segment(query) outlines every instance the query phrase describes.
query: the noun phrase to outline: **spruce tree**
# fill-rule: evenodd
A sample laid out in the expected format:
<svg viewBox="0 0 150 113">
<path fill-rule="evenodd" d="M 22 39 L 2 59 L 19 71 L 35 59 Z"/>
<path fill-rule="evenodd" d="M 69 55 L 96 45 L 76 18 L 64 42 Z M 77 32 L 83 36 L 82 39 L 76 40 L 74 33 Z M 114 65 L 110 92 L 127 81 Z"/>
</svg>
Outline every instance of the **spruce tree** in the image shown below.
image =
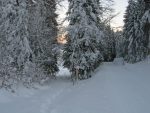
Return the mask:
<svg viewBox="0 0 150 113">
<path fill-rule="evenodd" d="M 57 16 L 55 12 L 56 8 L 56 1 L 54 0 L 42 0 L 38 2 L 33 2 L 30 0 L 28 2 L 28 11 L 29 13 L 28 18 L 29 16 L 28 28 L 30 39 L 29 39 L 31 47 L 32 51 L 33 49 L 34 56 L 34 60 L 37 64 L 41 64 L 47 75 L 53 75 L 58 71 L 56 54 L 55 53 L 54 48 L 56 44 L 57 31 L 58 31 L 57 27 L 57 23 L 56 18 Z"/>
<path fill-rule="evenodd" d="M 132 50 L 133 49 L 135 49 L 133 46 L 132 49 L 131 48 L 130 46 L 133 44 L 131 44 L 133 40 L 134 39 L 136 38 L 135 35 L 134 21 L 135 21 L 134 15 L 135 11 L 135 6 L 136 4 L 134 0 L 129 0 L 128 2 L 128 6 L 126 10 L 126 12 L 124 18 L 124 24 L 123 35 L 125 38 L 125 48 L 124 46 L 125 51 L 124 49 L 125 54 L 125 58 L 128 62 L 135 61 L 135 56 L 132 55 L 135 55 L 135 50 Z"/>
<path fill-rule="evenodd" d="M 122 31 L 118 31 L 116 32 L 115 33 L 115 46 L 116 54 L 116 58 L 124 57 L 124 44 L 125 40 L 124 42 L 125 38 L 123 36 L 123 32 Z"/>
<path fill-rule="evenodd" d="M 101 19 L 100 28 L 104 33 L 105 34 L 102 40 L 103 40 L 102 47 L 104 47 L 99 50 L 102 51 L 104 57 L 104 61 L 114 61 L 112 60 L 116 57 L 115 48 L 115 40 L 114 33 L 113 29 L 112 29 L 110 24 L 112 19 L 117 15 L 114 14 L 114 10 L 113 7 L 114 1 L 112 0 L 100 0 L 100 10 L 101 12 L 100 17 Z"/>
<path fill-rule="evenodd" d="M 0 10 L 1 11 L 0 16 L 1 14 L 0 23 L 0 65 L 0 76 L 3 78 L 0 80 L 3 80 L 3 84 L 2 87 L 5 84 L 7 84 L 6 86 L 10 86 L 8 84 L 14 84 L 11 82 L 15 82 L 22 79 L 22 75 L 21 77 L 25 64 L 30 60 L 30 57 L 32 53 L 32 51 L 29 45 L 28 37 L 28 33 L 26 25 L 27 25 L 27 17 L 26 2 L 24 1 L 17 3 L 16 0 L 11 0 L 3 1 L 0 0 L 1 9 Z"/>
<path fill-rule="evenodd" d="M 148 53 L 148 41 L 147 41 L 145 36 L 144 38 L 144 30 L 142 29 L 141 20 L 142 22 L 142 17 L 145 11 L 144 12 L 145 8 L 145 5 L 144 0 L 137 0 L 137 3 L 135 11 L 135 21 L 136 19 L 135 26 L 136 30 L 135 28 L 136 39 L 136 43 L 135 41 L 136 45 L 136 62 L 145 59 Z"/>
<path fill-rule="evenodd" d="M 105 43 L 103 44 L 104 50 L 103 48 L 104 52 L 102 53 L 104 53 L 103 57 L 104 55 L 104 61 L 108 62 L 109 61 L 113 61 L 116 56 L 115 43 L 115 35 L 113 34 L 115 34 L 113 30 L 112 30 L 110 25 L 104 25 L 103 29 L 104 28 L 103 32 L 104 30 L 105 36 L 103 39 Z"/>
<path fill-rule="evenodd" d="M 144 37 L 144 33 L 141 25 L 141 20 L 142 16 L 144 13 L 144 1 L 142 0 L 129 0 L 129 4 L 126 11 L 125 18 L 124 23 L 125 21 L 124 30 L 124 34 L 123 32 L 126 41 L 125 42 L 125 58 L 127 62 L 134 63 L 142 60 L 146 57 L 147 53 L 147 49 L 146 44 L 145 46 L 146 41 Z"/>
<path fill-rule="evenodd" d="M 100 31 L 99 23 L 100 23 L 99 15 L 100 13 L 99 0 L 69 0 L 69 5 L 68 16 L 67 18 L 69 22 L 69 25 L 67 29 L 67 35 L 68 41 L 66 45 L 65 46 L 63 58 L 64 60 L 64 67 L 66 67 L 71 71 L 73 76 L 75 76 L 76 70 L 78 70 L 79 79 L 83 79 L 88 78 L 91 76 L 91 72 L 94 71 L 94 70 L 103 59 L 103 56 L 101 52 L 99 49 L 101 45 L 99 45 L 102 37 L 103 35 L 102 31 Z"/>
<path fill-rule="evenodd" d="M 146 40 L 146 41 L 145 45 L 149 46 L 147 47 L 149 50 L 148 54 L 150 54 L 150 3 L 148 2 L 146 2 L 145 5 L 145 10 L 144 14 L 142 18 L 142 26 L 144 33 L 144 37 Z"/>
<path fill-rule="evenodd" d="M 13 61 L 12 61 L 16 67 L 21 68 L 24 64 L 29 58 L 32 52 L 29 45 L 28 38 L 28 33 L 26 25 L 27 25 L 27 15 L 26 6 L 26 2 L 22 1 L 22 3 L 21 1 L 18 7 L 18 3 L 17 5 L 16 0 L 8 0 L 10 1 L 2 2 L 3 4 L 2 19 L 3 22 L 1 26 L 2 38 L 5 39 L 5 43 L 7 47 L 7 49 L 6 49 Z"/>
<path fill-rule="evenodd" d="M 1 22 L 1 37 L 4 42 L 3 45 L 6 46 L 6 50 L 11 58 L 12 58 L 12 62 L 16 68 L 21 69 L 25 62 L 28 61 L 30 56 L 32 52 L 29 45 L 28 38 L 28 32 L 26 27 L 27 23 L 27 18 L 26 13 L 27 15 L 26 6 L 26 2 L 20 2 L 19 7 L 17 4 L 15 0 L 11 0 L 3 2 L 2 1 L 3 6 Z"/>
<path fill-rule="evenodd" d="M 11 0 L 3 1 L 5 0 L 0 0 L 0 56 L 0 87 L 8 87 L 11 85 L 17 84 L 19 82 L 23 83 L 25 85 L 30 85 L 34 82 L 40 82 L 48 76 L 46 75 L 55 75 L 55 74 L 58 70 L 56 57 L 54 47 L 56 46 L 55 41 L 55 39 L 57 35 L 57 24 L 56 19 L 57 15 L 55 14 L 56 6 L 55 0 L 46 0 L 40 1 L 24 0 L 20 1 L 16 0 Z M 45 72 L 45 74 L 42 73 Z"/>
</svg>

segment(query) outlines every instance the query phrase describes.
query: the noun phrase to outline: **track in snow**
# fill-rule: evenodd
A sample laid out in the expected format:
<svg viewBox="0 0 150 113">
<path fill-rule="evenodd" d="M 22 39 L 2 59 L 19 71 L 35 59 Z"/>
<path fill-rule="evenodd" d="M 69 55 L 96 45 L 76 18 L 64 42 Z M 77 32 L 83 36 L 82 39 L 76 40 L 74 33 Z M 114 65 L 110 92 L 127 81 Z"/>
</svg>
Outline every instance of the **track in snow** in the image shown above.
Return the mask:
<svg viewBox="0 0 150 113">
<path fill-rule="evenodd" d="M 150 113 L 150 108 L 149 110 L 150 102 L 150 97 L 149 99 L 150 91 L 150 64 L 146 63 L 140 63 L 133 65 L 128 64 L 120 66 L 115 65 L 112 63 L 108 63 L 110 64 L 105 64 L 99 68 L 93 77 L 90 79 L 82 81 L 78 81 L 74 86 L 67 77 L 62 77 L 55 81 L 51 82 L 48 86 L 44 86 L 36 90 L 21 90 L 16 94 L 10 94 L 4 91 L 0 92 L 0 109 L 2 113 Z M 69 73 L 64 70 L 61 72 L 66 74 Z"/>
</svg>

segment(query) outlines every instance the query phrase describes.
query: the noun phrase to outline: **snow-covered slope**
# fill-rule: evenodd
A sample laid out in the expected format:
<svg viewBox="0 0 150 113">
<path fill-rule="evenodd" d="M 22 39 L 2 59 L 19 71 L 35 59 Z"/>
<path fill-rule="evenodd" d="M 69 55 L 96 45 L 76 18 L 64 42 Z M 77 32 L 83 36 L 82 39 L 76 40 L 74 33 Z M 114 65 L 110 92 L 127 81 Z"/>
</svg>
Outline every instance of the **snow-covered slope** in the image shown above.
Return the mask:
<svg viewBox="0 0 150 113">
<path fill-rule="evenodd" d="M 0 113 L 150 113 L 150 63 L 141 62 L 133 65 L 129 64 L 123 65 L 115 65 L 112 63 L 105 63 L 96 71 L 94 76 L 90 79 L 82 81 L 78 81 L 74 86 L 72 84 L 67 76 L 63 76 L 59 77 L 56 81 L 52 81 L 47 85 L 35 90 L 36 89 L 21 89 L 16 92 L 17 93 L 11 94 L 0 89 Z M 59 75 L 68 74 L 67 70 L 63 70 Z"/>
</svg>

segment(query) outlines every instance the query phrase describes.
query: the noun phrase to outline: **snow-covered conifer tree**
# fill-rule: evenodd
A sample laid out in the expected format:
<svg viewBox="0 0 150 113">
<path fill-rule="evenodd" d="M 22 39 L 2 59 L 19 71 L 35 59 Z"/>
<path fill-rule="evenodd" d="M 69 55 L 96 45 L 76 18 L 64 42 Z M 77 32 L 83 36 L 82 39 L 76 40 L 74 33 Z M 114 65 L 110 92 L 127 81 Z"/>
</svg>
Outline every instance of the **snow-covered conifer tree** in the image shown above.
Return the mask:
<svg viewBox="0 0 150 113">
<path fill-rule="evenodd" d="M 103 30 L 105 34 L 104 39 L 103 37 L 104 44 L 103 42 L 104 46 L 103 44 L 104 48 L 103 50 L 104 50 L 103 54 L 104 53 L 103 57 L 104 55 L 104 61 L 113 61 L 116 56 L 115 43 L 115 35 L 113 34 L 115 34 L 113 30 L 112 30 L 110 25 L 104 25 L 104 30 Z"/>
<path fill-rule="evenodd" d="M 56 57 L 54 48 L 56 44 L 55 43 L 55 39 L 57 35 L 57 24 L 56 19 L 57 15 L 55 14 L 56 6 L 55 0 L 45 0 L 41 1 L 35 0 L 24 0 L 20 1 L 16 0 L 11 0 L 3 1 L 5 0 L 0 0 L 0 56 L 0 81 L 0 87 L 3 86 L 10 86 L 10 84 L 13 84 L 19 82 L 17 81 L 22 81 L 22 83 L 27 85 L 35 81 L 36 82 L 40 82 L 43 78 L 47 77 L 44 75 L 54 75 L 58 70 Z M 43 72 L 47 72 L 45 74 L 41 73 Z M 44 67 L 41 70 L 40 67 Z"/>
<path fill-rule="evenodd" d="M 136 19 L 134 27 L 136 28 L 135 30 L 136 40 L 135 45 L 136 43 L 136 61 L 140 61 L 146 58 L 146 57 L 148 53 L 148 41 L 144 35 L 144 31 L 141 24 L 142 22 L 142 16 L 144 15 L 145 9 L 145 5 L 144 0 L 137 0 L 136 5 L 137 3 L 135 10 L 135 18 L 136 16 L 135 21 Z"/>
<path fill-rule="evenodd" d="M 128 2 L 128 6 L 126 10 L 126 12 L 124 18 L 124 24 L 125 22 L 124 26 L 123 35 L 125 38 L 125 48 L 124 46 L 125 52 L 125 58 L 129 61 L 134 59 L 135 61 L 135 56 L 133 56 L 133 54 L 135 55 L 135 50 L 129 51 L 129 49 L 131 49 L 130 45 L 131 46 L 130 42 L 131 44 L 134 38 L 135 40 L 135 35 L 134 20 L 135 20 L 134 16 L 135 10 L 135 6 L 136 4 L 134 0 L 129 0 Z M 136 49 L 133 47 L 132 48 L 132 49 Z M 133 46 L 135 45 L 131 45 Z"/>
<path fill-rule="evenodd" d="M 28 18 L 29 16 L 28 28 L 30 39 L 29 39 L 31 47 L 32 51 L 33 49 L 34 57 L 35 61 L 42 63 L 42 65 L 45 70 L 48 74 L 53 74 L 58 71 L 56 55 L 54 50 L 55 50 L 54 48 L 56 44 L 55 43 L 57 35 L 57 24 L 56 19 L 57 15 L 55 13 L 56 8 L 56 4 L 55 0 L 40 0 L 42 1 L 34 0 L 35 1 L 29 0 L 28 5 L 28 14 L 29 12 Z M 44 64 L 45 60 L 47 62 L 49 62 L 49 66 L 45 66 Z M 50 62 L 53 62 L 53 65 L 50 64 Z"/>
<path fill-rule="evenodd" d="M 16 76 L 22 72 L 25 65 L 30 59 L 31 53 L 32 55 L 32 51 L 30 48 L 28 40 L 27 22 L 27 18 L 26 3 L 25 1 L 16 2 L 16 0 L 9 0 L 5 1 L 1 0 L 0 3 L 1 6 L 0 11 L 1 18 L 0 19 L 0 48 L 1 46 L 0 52 L 0 56 L 1 64 L 0 68 L 1 77 L 4 77 L 5 79 L 3 83 L 4 85 L 6 81 L 8 84 L 13 84 L 12 82 L 8 82 L 11 78 L 11 81 L 18 80 L 20 80 L 22 76 Z"/>
<path fill-rule="evenodd" d="M 127 61 L 128 62 L 132 63 L 137 62 L 142 60 L 146 57 L 147 53 L 147 49 L 146 44 L 145 46 L 146 41 L 144 37 L 144 33 L 141 25 L 141 20 L 142 16 L 144 13 L 144 1 L 142 0 L 129 0 L 129 4 L 126 11 L 125 18 L 124 23 L 125 21 L 124 30 L 124 34 L 123 32 L 126 41 L 125 42 L 125 58 Z"/>
<path fill-rule="evenodd" d="M 123 36 L 123 32 L 122 31 L 119 31 L 115 32 L 115 46 L 116 54 L 116 58 L 123 57 L 124 57 L 124 44 L 125 40 L 124 42 L 125 38 Z"/>
<path fill-rule="evenodd" d="M 99 0 L 69 0 L 69 5 L 68 16 L 67 18 L 69 22 L 69 25 L 67 29 L 67 35 L 68 41 L 66 45 L 65 46 L 63 58 L 64 58 L 64 67 L 67 67 L 73 74 L 73 76 L 76 76 L 75 73 L 79 75 L 79 78 L 77 79 L 82 79 L 89 78 L 91 75 L 91 73 L 103 59 L 103 56 L 101 52 L 98 47 L 102 45 L 99 45 L 104 32 L 100 31 L 99 25 L 100 21 L 99 16 L 100 12 L 99 8 Z"/>
<path fill-rule="evenodd" d="M 29 46 L 28 37 L 27 26 L 27 19 L 26 2 L 22 1 L 23 2 L 20 2 L 19 6 L 17 5 L 16 0 L 10 0 L 8 1 L 2 2 L 3 5 L 2 18 L 1 30 L 2 38 L 5 39 L 5 46 L 7 46 L 6 50 L 9 54 L 12 59 L 12 61 L 16 67 L 21 68 L 24 64 L 29 58 L 32 52 Z"/>
<path fill-rule="evenodd" d="M 146 45 L 147 45 L 149 50 L 148 54 L 150 54 L 150 3 L 148 2 L 146 2 L 145 5 L 145 12 L 142 18 L 142 25 L 144 33 L 144 37 L 146 40 L 145 46 Z M 145 0 L 145 1 L 146 1 L 147 0 Z"/>
<path fill-rule="evenodd" d="M 102 44 L 103 46 L 101 47 L 104 47 L 99 50 L 102 51 L 103 51 L 104 61 L 112 61 L 115 57 L 116 56 L 115 49 L 115 41 L 114 32 L 111 27 L 110 25 L 111 21 L 116 15 L 115 13 L 114 15 L 114 11 L 113 7 L 114 1 L 112 0 L 99 0 L 100 6 L 100 12 L 101 12 L 99 16 L 101 20 L 100 24 L 100 28 L 104 33 L 105 34 L 103 38 L 103 42 Z"/>
</svg>

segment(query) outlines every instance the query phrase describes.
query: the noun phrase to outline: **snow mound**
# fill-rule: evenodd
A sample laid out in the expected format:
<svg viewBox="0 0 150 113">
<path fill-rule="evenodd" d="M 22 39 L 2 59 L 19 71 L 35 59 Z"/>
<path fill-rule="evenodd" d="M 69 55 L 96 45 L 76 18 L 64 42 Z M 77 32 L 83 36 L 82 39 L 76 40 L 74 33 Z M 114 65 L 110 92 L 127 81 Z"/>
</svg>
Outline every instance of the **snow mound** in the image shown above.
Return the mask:
<svg viewBox="0 0 150 113">
<path fill-rule="evenodd" d="M 146 59 L 147 62 L 150 63 L 150 55 L 148 55 Z"/>
<path fill-rule="evenodd" d="M 115 58 L 113 62 L 115 65 L 124 65 L 125 63 L 124 59 L 122 58 Z"/>
</svg>

